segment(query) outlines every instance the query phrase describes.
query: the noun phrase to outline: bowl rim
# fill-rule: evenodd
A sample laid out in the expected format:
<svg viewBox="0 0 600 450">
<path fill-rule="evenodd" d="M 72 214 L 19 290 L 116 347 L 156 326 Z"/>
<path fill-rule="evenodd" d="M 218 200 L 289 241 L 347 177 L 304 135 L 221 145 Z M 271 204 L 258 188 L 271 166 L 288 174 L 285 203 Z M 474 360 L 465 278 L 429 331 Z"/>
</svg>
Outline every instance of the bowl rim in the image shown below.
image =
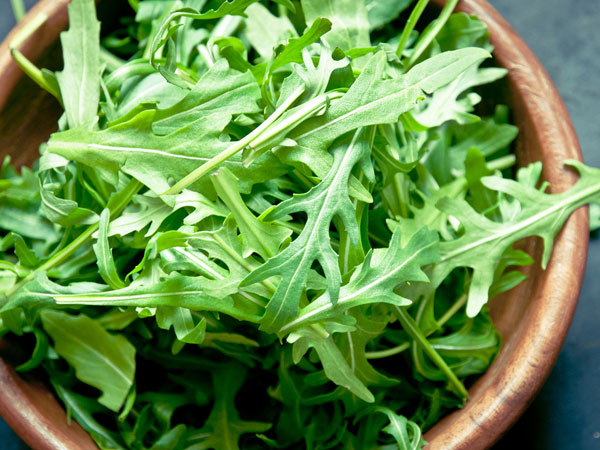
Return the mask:
<svg viewBox="0 0 600 450">
<path fill-rule="evenodd" d="M 504 345 L 494 363 L 469 390 L 471 398 L 462 409 L 450 413 L 425 434 L 429 449 L 480 449 L 489 447 L 505 433 L 529 405 L 549 374 L 563 344 L 576 307 L 584 273 L 588 242 L 588 221 L 587 208 L 579 208 L 567 221 L 555 242 L 552 257 L 544 274 L 536 280 L 536 290 L 523 292 L 544 299 L 544 308 L 539 307 L 522 337 L 532 344 L 514 349 L 504 362 L 512 371 L 497 371 L 502 355 L 506 356 L 507 351 Z M 525 111 L 539 119 L 531 123 L 533 133 L 548 144 L 543 152 L 553 163 L 544 167 L 545 178 L 552 182 L 552 191 L 564 191 L 576 181 L 576 176 L 561 165 L 565 159 L 583 160 L 577 138 L 567 110 L 554 84 L 538 59 L 510 25 L 486 0 L 461 0 L 455 12 L 474 14 L 488 26 L 491 41 L 496 49 L 494 56 L 501 66 L 508 69 L 512 94 L 522 100 Z M 65 412 L 43 385 L 25 381 L 7 364 L 0 360 L 0 414 L 25 442 L 34 448 L 53 450 L 98 448 L 78 424 L 67 425 Z M 19 50 L 34 62 L 44 51 L 36 43 L 55 40 L 68 23 L 66 7 L 70 0 L 41 0 L 9 34 L 0 46 L 0 73 L 5 86 L 4 95 L 0 91 L 0 111 L 4 108 L 9 94 L 23 75 L 10 54 L 9 43 L 20 29 L 42 14 L 48 16 L 45 24 L 19 46 Z M 55 414 L 51 420 L 29 398 L 43 398 Z M 432 4 L 442 6 L 445 0 L 432 0 Z M 62 424 L 55 424 L 59 414 Z"/>
</svg>

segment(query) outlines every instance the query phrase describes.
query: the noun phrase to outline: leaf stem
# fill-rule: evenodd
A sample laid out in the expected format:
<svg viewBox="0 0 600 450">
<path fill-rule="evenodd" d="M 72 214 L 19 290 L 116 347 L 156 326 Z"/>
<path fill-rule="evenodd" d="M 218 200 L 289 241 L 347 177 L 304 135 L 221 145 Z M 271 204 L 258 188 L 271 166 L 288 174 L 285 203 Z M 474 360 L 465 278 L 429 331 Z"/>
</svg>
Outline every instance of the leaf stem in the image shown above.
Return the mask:
<svg viewBox="0 0 600 450">
<path fill-rule="evenodd" d="M 190 173 L 161 195 L 175 195 L 209 173 L 219 165 L 243 149 L 256 139 L 270 127 L 293 103 L 305 90 L 305 86 L 300 86 L 288 97 L 282 105 L 278 108 L 258 127 L 242 139 L 234 143 L 227 149 Z"/>
<path fill-rule="evenodd" d="M 26 9 L 23 0 L 11 0 L 11 5 L 16 22 L 18 22 L 24 17 L 26 13 Z"/>
<path fill-rule="evenodd" d="M 56 88 L 56 87 L 49 83 L 44 76 L 42 71 L 24 56 L 19 50 L 13 48 L 10 50 L 13 58 L 24 72 L 29 77 L 39 86 L 53 96 L 62 104 L 62 98 L 60 92 Z"/>
<path fill-rule="evenodd" d="M 447 21 L 454 10 L 459 0 L 447 0 L 438 18 L 433 22 L 431 27 L 427 27 L 425 31 L 421 35 L 414 47 L 413 52 L 408 61 L 405 67 L 405 71 L 411 68 L 428 47 Z"/>
<path fill-rule="evenodd" d="M 396 53 L 399 58 L 401 58 L 407 42 L 418 21 L 424 10 L 429 2 L 429 0 L 419 0 L 417 4 L 413 9 L 405 26 L 401 35 L 400 41 L 397 48 Z"/>
<path fill-rule="evenodd" d="M 403 328 L 411 337 L 418 346 L 419 344 L 432 360 L 442 371 L 446 376 L 452 385 L 454 385 L 460 395 L 464 398 L 468 398 L 468 393 L 464 385 L 435 349 L 431 345 L 427 339 L 423 334 L 413 319 L 404 308 L 396 307 L 397 316 Z"/>
<path fill-rule="evenodd" d="M 492 171 L 503 170 L 513 166 L 516 162 L 516 157 L 513 153 L 493 160 L 486 163 L 487 168 Z"/>
<path fill-rule="evenodd" d="M 370 352 L 366 352 L 365 355 L 367 359 L 379 359 L 393 356 L 410 348 L 410 342 L 405 342 L 397 346 L 388 349 Z M 468 297 L 464 293 L 441 318 L 435 322 L 441 327 L 447 322 L 465 305 Z M 434 333 L 435 330 L 431 330 L 424 335 L 427 337 Z"/>
<path fill-rule="evenodd" d="M 467 301 L 468 295 L 465 293 L 455 302 L 437 322 L 437 324 L 441 327 L 447 322 L 465 305 Z M 427 335 L 433 333 L 433 331 Z"/>
<path fill-rule="evenodd" d="M 368 359 L 380 359 L 396 355 L 405 351 L 410 348 L 410 343 L 407 341 L 397 346 L 382 350 L 370 352 L 365 352 L 365 357 Z"/>
</svg>

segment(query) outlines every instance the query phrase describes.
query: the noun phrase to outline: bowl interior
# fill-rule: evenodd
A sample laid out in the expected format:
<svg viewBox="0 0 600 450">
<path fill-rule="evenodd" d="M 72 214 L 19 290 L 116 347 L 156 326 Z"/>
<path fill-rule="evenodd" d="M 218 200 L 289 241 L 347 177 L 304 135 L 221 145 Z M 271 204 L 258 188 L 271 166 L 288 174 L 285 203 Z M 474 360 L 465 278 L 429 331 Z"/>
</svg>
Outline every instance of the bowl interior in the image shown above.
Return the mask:
<svg viewBox="0 0 600 450">
<path fill-rule="evenodd" d="M 539 263 L 525 269 L 528 281 L 490 302 L 492 317 L 503 339 L 503 348 L 492 366 L 469 390 L 471 398 L 464 408 L 449 415 L 426 434 L 430 449 L 486 448 L 501 436 L 525 409 L 549 373 L 563 342 L 575 308 L 583 274 L 587 244 L 587 211 L 582 209 L 571 216 L 556 242 L 552 258 L 546 271 L 540 270 Z M 552 183 L 552 191 L 559 192 L 568 188 L 575 180 L 574 174 L 563 168 L 562 161 L 569 158 L 582 160 L 578 144 L 566 110 L 556 90 L 539 62 L 519 37 L 488 3 L 482 0 L 462 0 L 458 10 L 475 14 L 488 25 L 498 63 L 510 71 L 502 92 L 512 110 L 514 122 L 521 130 L 515 147 L 521 165 L 540 160 L 544 162 L 544 178 Z M 10 57 L 8 46 L 11 34 L 0 48 L 0 147 L 2 155 L 10 155 L 15 166 L 30 165 L 38 158 L 38 148 L 56 128 L 56 122 L 62 111 L 57 101 L 23 76 Z M 79 426 L 67 426 L 64 412 L 43 384 L 21 379 L 14 370 L 0 360 L 0 411 L 12 427 L 34 448 L 51 449 L 70 449 L 97 448 Z M 31 11 L 26 21 L 42 11 L 49 16 L 48 22 L 21 47 L 21 51 L 41 67 L 61 68 L 60 50 L 57 44 L 58 33 L 67 26 L 66 8 L 67 0 L 44 0 Z M 521 245 L 539 262 L 543 248 L 540 240 L 530 239 Z M 444 0 L 433 0 L 439 8 Z"/>
</svg>

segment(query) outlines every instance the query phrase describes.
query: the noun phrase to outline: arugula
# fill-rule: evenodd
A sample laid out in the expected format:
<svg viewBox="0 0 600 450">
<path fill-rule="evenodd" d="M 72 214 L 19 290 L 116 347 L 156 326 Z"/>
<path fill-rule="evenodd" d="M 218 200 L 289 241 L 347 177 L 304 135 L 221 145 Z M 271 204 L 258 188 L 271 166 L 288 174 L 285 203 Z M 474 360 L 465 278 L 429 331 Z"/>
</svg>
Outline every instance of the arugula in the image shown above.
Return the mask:
<svg viewBox="0 0 600 450">
<path fill-rule="evenodd" d="M 59 355 L 67 360 L 74 368 L 79 379 L 101 390 L 103 395 L 97 401 L 101 404 L 114 411 L 118 411 L 131 387 L 135 370 L 135 349 L 123 336 L 111 335 L 92 319 L 84 315 L 75 316 L 57 311 L 45 311 L 40 314 L 44 329 L 50 336 L 54 342 L 54 348 Z"/>
<path fill-rule="evenodd" d="M 276 330 L 287 321 L 296 316 L 302 290 L 307 280 L 308 272 L 314 261 L 318 260 L 325 274 L 329 295 L 332 302 L 336 304 L 341 282 L 341 275 L 338 263 L 338 256 L 331 247 L 329 231 L 333 217 L 337 215 L 341 218 L 354 246 L 358 245 L 358 226 L 348 191 L 349 177 L 353 167 L 367 157 L 369 149 L 370 133 L 365 129 L 360 129 L 352 137 L 351 142 L 344 142 L 334 148 L 334 162 L 326 177 L 306 194 L 298 195 L 281 203 L 267 215 L 265 219 L 276 219 L 292 213 L 302 211 L 307 214 L 307 221 L 298 237 L 285 249 L 254 271 L 243 281 L 242 285 L 258 282 L 274 275 L 281 276 L 278 288 L 268 304 L 260 326 L 266 330 Z"/>
<path fill-rule="evenodd" d="M 520 268 L 534 263 L 519 241 L 536 236 L 544 241 L 543 266 L 548 265 L 555 236 L 574 209 L 591 203 L 593 228 L 599 225 L 600 171 L 570 160 L 566 165 L 579 174 L 579 181 L 564 193 L 550 193 L 539 162 L 513 171 L 516 158 L 510 147 L 519 130 L 509 123 L 509 108 L 486 96 L 507 72 L 488 60 L 493 49 L 486 26 L 474 16 L 451 14 L 457 0 L 450 0 L 430 24 L 421 23 L 421 17 L 435 17 L 426 0 L 386 1 L 131 0 L 114 25 L 102 24 L 102 38 L 93 0 L 73 0 L 69 8 L 69 30 L 61 35 L 64 69 L 57 73 L 39 69 L 15 49 L 12 54 L 27 74 L 62 103 L 65 112 L 33 168 L 14 169 L 5 158 L 0 171 L 0 337 L 31 342 L 31 354 L 16 370 L 44 372 L 69 413 L 103 449 L 372 448 L 422 449 L 424 433 L 446 414 L 469 400 L 465 384 L 488 369 L 502 344 L 486 307 L 488 299 L 526 280 Z"/>
<path fill-rule="evenodd" d="M 97 20 L 93 2 L 82 0 L 72 2 L 69 6 L 70 27 L 69 31 L 61 33 L 61 43 L 63 48 L 64 62 L 64 69 L 56 75 L 67 117 L 68 123 L 71 128 L 82 126 L 88 127 L 93 126 L 97 116 L 98 105 L 100 98 L 100 48 L 99 44 L 100 34 L 100 24 Z"/>
</svg>

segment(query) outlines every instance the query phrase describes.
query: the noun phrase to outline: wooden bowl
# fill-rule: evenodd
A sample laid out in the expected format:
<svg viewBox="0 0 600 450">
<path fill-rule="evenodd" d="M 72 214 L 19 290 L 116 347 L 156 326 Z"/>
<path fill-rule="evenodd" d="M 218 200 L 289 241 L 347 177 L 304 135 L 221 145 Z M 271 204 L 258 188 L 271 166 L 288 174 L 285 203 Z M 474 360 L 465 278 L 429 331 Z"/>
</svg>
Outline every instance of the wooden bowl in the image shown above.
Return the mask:
<svg viewBox="0 0 600 450">
<path fill-rule="evenodd" d="M 465 407 L 448 415 L 425 435 L 429 449 L 481 449 L 490 447 L 521 415 L 542 385 L 557 357 L 566 335 L 578 298 L 585 266 L 588 238 L 587 210 L 583 208 L 573 214 L 558 237 L 547 270 L 542 272 L 538 264 L 529 268 L 527 282 L 491 302 L 491 313 L 503 340 L 503 346 L 493 365 L 469 390 L 470 398 Z M 462 0 L 458 10 L 476 15 L 488 25 L 498 63 L 509 70 L 506 97 L 520 131 L 515 148 L 521 165 L 540 159 L 544 164 L 544 178 L 552 183 L 552 192 L 564 191 L 575 182 L 576 176 L 562 166 L 565 159 L 582 159 L 576 136 L 566 109 L 556 89 L 538 60 L 507 22 L 485 0 Z M 8 44 L 17 30 L 41 13 L 47 14 L 48 21 L 19 48 L 29 59 L 56 68 L 56 57 L 44 59 L 44 55 L 55 54 L 58 33 L 67 27 L 66 0 L 42 0 L 7 38 L 0 48 L 0 150 L 11 155 L 17 165 L 28 164 L 37 158 L 38 147 L 55 128 L 60 109 L 56 101 L 25 78 L 10 56 Z M 0 361 L 0 413 L 12 428 L 34 449 L 77 450 L 97 448 L 89 437 L 76 423 L 68 425 L 62 408 L 42 383 L 23 379 L 6 363 Z M 533 239 L 527 242 L 527 250 L 540 261 L 542 243 Z M 440 7 L 444 0 L 433 0 Z"/>
</svg>

